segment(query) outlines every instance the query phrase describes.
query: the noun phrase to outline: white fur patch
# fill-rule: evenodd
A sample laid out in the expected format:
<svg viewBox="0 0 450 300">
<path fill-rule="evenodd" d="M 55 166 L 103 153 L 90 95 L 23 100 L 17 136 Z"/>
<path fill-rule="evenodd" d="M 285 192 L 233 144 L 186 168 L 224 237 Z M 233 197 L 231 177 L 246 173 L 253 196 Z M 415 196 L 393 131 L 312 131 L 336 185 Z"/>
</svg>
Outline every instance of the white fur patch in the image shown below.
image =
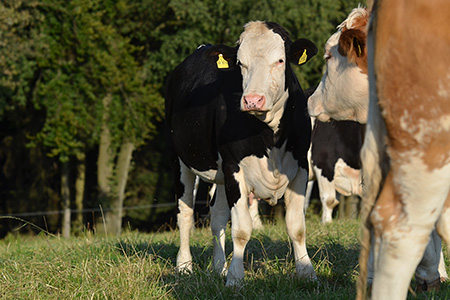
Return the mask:
<svg viewBox="0 0 450 300">
<path fill-rule="evenodd" d="M 356 195 L 362 195 L 361 188 L 361 179 L 360 170 L 352 168 L 345 163 L 342 158 L 339 158 L 335 165 L 335 174 L 334 179 L 336 190 L 340 193 L 345 196 Z"/>
<path fill-rule="evenodd" d="M 237 58 L 241 65 L 241 71 L 243 78 L 243 94 L 241 104 L 242 105 L 244 97 L 251 94 L 255 94 L 265 98 L 264 112 L 258 112 L 253 114 L 267 124 L 272 123 L 273 118 L 279 118 L 275 125 L 270 125 L 273 130 L 278 126 L 278 122 L 284 108 L 284 103 L 288 95 L 285 89 L 285 74 L 286 58 L 284 42 L 280 35 L 267 28 L 264 22 L 256 21 L 247 23 L 244 30 L 240 37 Z M 282 103 L 277 105 L 277 101 Z M 284 62 L 280 64 L 280 60 Z M 281 113 L 277 112 L 281 109 Z"/>
<path fill-rule="evenodd" d="M 276 204 L 278 199 L 282 197 L 285 192 L 290 180 L 291 180 L 296 176 L 298 168 L 297 163 L 291 152 L 285 152 L 285 145 L 280 149 L 273 149 L 269 151 L 269 158 L 265 157 L 261 158 L 254 156 L 250 156 L 243 159 L 239 164 L 241 171 L 235 175 L 236 179 L 241 183 L 245 182 L 247 192 L 253 192 L 255 197 L 269 201 L 272 204 Z"/>
</svg>

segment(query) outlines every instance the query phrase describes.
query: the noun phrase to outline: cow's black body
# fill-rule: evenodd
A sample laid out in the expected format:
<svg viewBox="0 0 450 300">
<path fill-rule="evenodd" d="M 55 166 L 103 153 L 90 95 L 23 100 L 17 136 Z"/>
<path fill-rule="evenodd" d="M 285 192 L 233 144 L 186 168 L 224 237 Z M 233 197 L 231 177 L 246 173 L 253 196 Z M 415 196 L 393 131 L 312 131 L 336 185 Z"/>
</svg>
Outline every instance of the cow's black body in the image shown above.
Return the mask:
<svg viewBox="0 0 450 300">
<path fill-rule="evenodd" d="M 286 108 L 276 135 L 266 124 L 250 114 L 239 110 L 239 104 L 242 94 L 242 80 L 240 69 L 235 67 L 225 70 L 219 70 L 208 58 L 214 46 L 208 45 L 198 49 L 173 71 L 168 82 L 166 100 L 166 117 L 168 136 L 173 152 L 172 160 L 177 171 L 178 157 L 187 166 L 198 171 L 219 170 L 223 171 L 228 200 L 230 207 L 238 200 L 240 196 L 236 181 L 232 177 L 233 173 L 237 172 L 239 163 L 244 157 L 253 156 L 262 157 L 267 154 L 267 150 L 276 147 L 280 148 L 287 141 L 286 150 L 292 152 L 300 167 L 307 169 L 307 153 L 310 141 L 310 120 L 306 110 L 306 99 L 298 82 L 290 67 L 286 68 L 286 84 L 289 91 L 289 98 L 286 104 Z M 177 186 L 178 199 L 183 194 L 183 187 L 180 182 Z M 223 161 L 222 166 L 218 166 L 219 153 Z M 222 181 L 218 174 L 218 182 Z"/>
<path fill-rule="evenodd" d="M 361 160 L 359 155 L 364 139 L 365 125 L 352 121 L 341 121 L 321 122 L 316 120 L 312 133 L 311 140 L 312 144 L 311 153 L 312 164 L 322 170 L 322 176 L 326 177 L 331 182 L 334 177 L 335 165 L 340 157 L 349 167 L 357 170 L 361 169 Z"/>
<path fill-rule="evenodd" d="M 302 277 L 316 278 L 305 244 L 305 224 L 303 210 L 308 171 L 307 152 L 310 144 L 311 124 L 306 108 L 306 98 L 288 62 L 303 64 L 317 53 L 317 47 L 306 38 L 292 42 L 284 28 L 274 23 L 256 21 L 247 23 L 236 48 L 219 45 L 200 47 L 174 70 L 168 81 L 166 96 L 166 116 L 168 140 L 172 150 L 172 160 L 175 172 L 176 195 L 179 202 L 178 225 L 180 229 L 180 248 L 177 258 L 177 268 L 191 270 L 192 258 L 189 247 L 189 232 L 193 224 L 193 184 L 196 175 L 206 181 L 217 183 L 216 200 L 211 205 L 211 229 L 214 236 L 214 268 L 221 273 L 226 272 L 227 262 L 225 251 L 225 230 L 230 216 L 232 222 L 233 256 L 228 270 L 227 285 L 238 285 L 244 277 L 243 257 L 245 247 L 251 236 L 252 224 L 248 206 L 249 195 L 268 200 L 273 205 L 284 195 L 286 206 L 286 222 L 289 235 L 293 242 L 297 273 Z M 223 59 L 229 63 L 215 64 Z"/>
</svg>

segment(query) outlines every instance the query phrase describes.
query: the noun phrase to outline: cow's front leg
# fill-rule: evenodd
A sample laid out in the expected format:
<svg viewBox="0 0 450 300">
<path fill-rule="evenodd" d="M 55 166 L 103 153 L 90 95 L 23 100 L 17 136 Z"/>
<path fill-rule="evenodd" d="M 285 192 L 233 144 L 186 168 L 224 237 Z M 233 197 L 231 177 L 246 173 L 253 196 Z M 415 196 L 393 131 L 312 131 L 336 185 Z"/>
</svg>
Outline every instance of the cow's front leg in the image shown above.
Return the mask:
<svg viewBox="0 0 450 300">
<path fill-rule="evenodd" d="M 230 217 L 230 210 L 226 198 L 224 186 L 225 185 L 217 184 L 216 191 L 216 197 L 212 206 L 211 207 L 211 229 L 213 236 L 213 257 L 214 267 L 216 271 L 220 274 L 225 275 L 227 266 L 226 262 L 225 249 L 225 237 L 227 224 Z"/>
<path fill-rule="evenodd" d="M 182 163 L 180 163 L 180 183 L 178 184 L 177 193 L 179 212 L 177 216 L 178 225 L 180 233 L 180 247 L 178 252 L 176 265 L 178 270 L 182 272 L 192 272 L 192 258 L 189 245 L 190 235 L 194 225 L 193 204 L 193 195 L 195 179 L 195 175 Z"/>
<path fill-rule="evenodd" d="M 388 174 L 381 192 L 369 219 L 373 224 L 375 236 L 375 245 L 374 278 L 372 288 L 372 299 L 406 299 L 410 281 L 416 267 L 422 259 L 424 253 L 437 220 L 442 210 L 444 196 L 448 191 L 448 181 L 443 179 L 449 178 L 437 172 L 431 177 L 428 171 L 423 172 L 415 165 L 415 172 L 404 172 L 412 170 L 411 166 L 404 164 L 397 171 L 393 168 Z M 433 252 L 432 266 L 434 265 L 432 274 L 435 279 L 429 278 L 431 285 L 438 285 L 440 276 L 437 271 L 439 252 Z M 427 185 L 416 184 L 421 181 L 426 178 Z M 423 195 L 429 195 L 427 201 L 423 201 Z M 403 189 L 408 193 L 396 194 Z"/>
<path fill-rule="evenodd" d="M 249 214 L 247 193 L 241 193 L 241 196 L 231 209 L 231 223 L 232 221 L 231 229 L 233 245 L 233 255 L 228 272 L 226 286 L 236 286 L 240 284 L 244 277 L 244 271 L 243 260 L 245 248 L 251 236 L 252 230 L 252 221 L 250 213 Z"/>
<path fill-rule="evenodd" d="M 306 249 L 306 239 L 305 216 L 303 208 L 304 207 L 306 187 L 308 178 L 306 170 L 300 168 L 299 171 L 294 179 L 289 185 L 285 194 L 286 212 L 286 222 L 288 234 L 291 239 L 293 244 L 296 267 L 297 274 L 302 278 L 317 279 L 317 277 Z"/>
</svg>

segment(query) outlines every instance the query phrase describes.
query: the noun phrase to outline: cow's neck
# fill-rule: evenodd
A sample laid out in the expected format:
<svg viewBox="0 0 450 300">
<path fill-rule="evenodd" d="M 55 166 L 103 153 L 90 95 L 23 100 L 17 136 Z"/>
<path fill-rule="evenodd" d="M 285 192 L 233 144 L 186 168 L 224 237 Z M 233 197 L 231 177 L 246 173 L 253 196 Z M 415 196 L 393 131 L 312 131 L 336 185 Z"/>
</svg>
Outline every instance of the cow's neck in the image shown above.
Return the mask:
<svg viewBox="0 0 450 300">
<path fill-rule="evenodd" d="M 289 96 L 289 93 L 287 89 L 276 102 L 271 110 L 260 116 L 257 116 L 260 120 L 264 122 L 271 128 L 275 135 L 276 134 L 278 133 L 280 121 L 284 113 L 286 103 Z"/>
</svg>

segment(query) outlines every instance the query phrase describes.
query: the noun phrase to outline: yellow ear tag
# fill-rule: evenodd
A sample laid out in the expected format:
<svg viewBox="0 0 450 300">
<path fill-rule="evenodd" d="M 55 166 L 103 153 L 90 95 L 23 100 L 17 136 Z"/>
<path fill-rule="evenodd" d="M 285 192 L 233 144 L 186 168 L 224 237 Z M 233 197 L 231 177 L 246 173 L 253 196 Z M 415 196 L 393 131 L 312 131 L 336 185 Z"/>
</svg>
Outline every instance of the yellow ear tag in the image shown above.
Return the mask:
<svg viewBox="0 0 450 300">
<path fill-rule="evenodd" d="M 362 53 L 361 48 L 359 42 L 358 44 L 358 57 L 360 57 Z"/>
<path fill-rule="evenodd" d="M 307 59 L 306 48 L 303 53 L 298 62 L 299 65 L 305 63 Z"/>
<path fill-rule="evenodd" d="M 219 54 L 219 59 L 217 61 L 217 67 L 220 69 L 225 68 L 229 68 L 228 62 L 223 58 L 223 54 Z"/>
</svg>

